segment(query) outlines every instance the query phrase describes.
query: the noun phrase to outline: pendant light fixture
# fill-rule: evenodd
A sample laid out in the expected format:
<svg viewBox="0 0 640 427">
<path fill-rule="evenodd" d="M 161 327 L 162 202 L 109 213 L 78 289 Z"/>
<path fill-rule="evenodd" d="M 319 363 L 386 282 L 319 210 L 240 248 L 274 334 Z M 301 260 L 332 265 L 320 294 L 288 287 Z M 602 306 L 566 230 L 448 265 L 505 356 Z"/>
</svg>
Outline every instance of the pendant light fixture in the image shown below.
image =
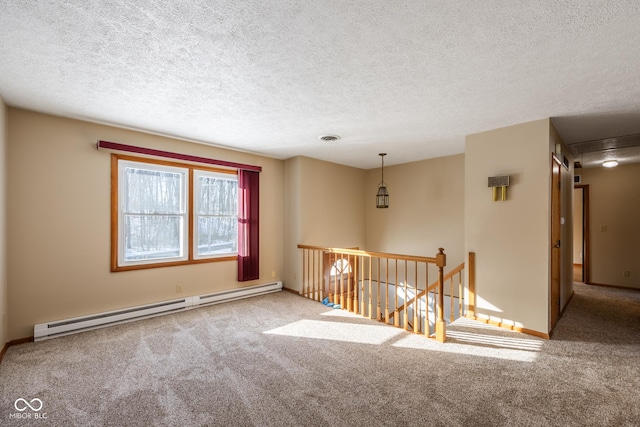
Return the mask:
<svg viewBox="0 0 640 427">
<path fill-rule="evenodd" d="M 376 198 L 376 208 L 389 208 L 389 194 L 385 183 L 384 182 L 384 156 L 386 156 L 386 153 L 380 153 L 382 165 L 381 172 L 381 181 L 378 187 Z"/>
</svg>

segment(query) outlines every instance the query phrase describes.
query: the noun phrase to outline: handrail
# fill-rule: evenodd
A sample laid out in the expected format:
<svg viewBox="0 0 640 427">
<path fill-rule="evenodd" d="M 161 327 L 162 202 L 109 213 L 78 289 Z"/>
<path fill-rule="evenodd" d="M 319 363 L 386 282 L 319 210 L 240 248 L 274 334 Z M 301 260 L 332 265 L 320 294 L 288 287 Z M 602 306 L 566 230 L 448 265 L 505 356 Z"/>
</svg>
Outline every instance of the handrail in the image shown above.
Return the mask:
<svg viewBox="0 0 640 427">
<path fill-rule="evenodd" d="M 302 249 L 321 250 L 326 252 L 353 255 L 358 255 L 370 257 L 376 257 L 394 259 L 398 259 L 410 261 L 437 263 L 437 257 L 428 257 L 409 255 L 387 253 L 341 248 L 334 248 L 299 244 L 298 248 Z"/>
<path fill-rule="evenodd" d="M 298 244 L 298 248 L 302 249 L 302 295 L 370 318 L 374 318 L 389 323 L 392 319 L 394 326 L 400 327 L 399 317 L 403 322 L 402 328 L 431 336 L 432 326 L 437 341 L 443 342 L 446 338 L 444 315 L 444 281 L 461 271 L 457 268 L 445 276 L 446 256 L 443 249 L 439 248 L 435 257 L 395 254 L 351 249 Z M 437 301 L 420 300 L 424 293 L 435 290 Z M 438 278 L 433 284 L 428 285 L 430 266 L 436 269 Z M 404 304 L 399 308 L 398 294 L 403 293 Z M 410 292 L 419 294 L 407 302 Z M 429 316 L 429 312 L 438 314 L 435 318 Z M 413 312 L 413 322 L 408 321 Z M 395 277 L 395 284 L 389 283 Z M 402 315 L 394 315 L 402 310 Z M 381 304 L 384 298 L 384 310 Z"/>
</svg>

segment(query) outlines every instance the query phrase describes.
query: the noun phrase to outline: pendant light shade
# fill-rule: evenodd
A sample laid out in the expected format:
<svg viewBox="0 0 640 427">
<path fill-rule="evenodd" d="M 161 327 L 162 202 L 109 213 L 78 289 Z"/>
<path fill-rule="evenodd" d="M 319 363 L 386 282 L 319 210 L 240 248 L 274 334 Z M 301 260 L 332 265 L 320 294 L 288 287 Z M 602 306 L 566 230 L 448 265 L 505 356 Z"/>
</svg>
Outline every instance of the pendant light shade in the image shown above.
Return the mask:
<svg viewBox="0 0 640 427">
<path fill-rule="evenodd" d="M 381 181 L 378 187 L 376 198 L 376 208 L 389 208 L 389 194 L 385 183 L 384 182 L 384 156 L 386 156 L 386 153 L 380 153 L 382 165 L 381 170 Z"/>
</svg>

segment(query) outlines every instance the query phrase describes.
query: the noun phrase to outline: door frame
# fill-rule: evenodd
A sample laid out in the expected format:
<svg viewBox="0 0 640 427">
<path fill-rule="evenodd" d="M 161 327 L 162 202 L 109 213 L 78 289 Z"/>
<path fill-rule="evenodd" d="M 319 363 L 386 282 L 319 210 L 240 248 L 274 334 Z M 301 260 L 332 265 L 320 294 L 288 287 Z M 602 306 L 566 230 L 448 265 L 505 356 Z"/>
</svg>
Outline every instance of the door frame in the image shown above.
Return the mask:
<svg viewBox="0 0 640 427">
<path fill-rule="evenodd" d="M 582 191 L 583 206 L 582 213 L 582 246 L 583 252 L 582 277 L 584 284 L 590 284 L 590 236 L 589 229 L 590 231 L 589 220 L 589 184 L 575 184 L 573 189 L 581 189 Z"/>
<path fill-rule="evenodd" d="M 561 252 L 562 236 L 562 202 L 561 188 L 562 178 L 562 161 L 552 154 L 551 163 L 551 224 L 550 247 L 550 269 L 549 302 L 549 331 L 552 331 L 560 317 L 561 308 L 560 307 L 561 268 L 562 256 Z"/>
</svg>

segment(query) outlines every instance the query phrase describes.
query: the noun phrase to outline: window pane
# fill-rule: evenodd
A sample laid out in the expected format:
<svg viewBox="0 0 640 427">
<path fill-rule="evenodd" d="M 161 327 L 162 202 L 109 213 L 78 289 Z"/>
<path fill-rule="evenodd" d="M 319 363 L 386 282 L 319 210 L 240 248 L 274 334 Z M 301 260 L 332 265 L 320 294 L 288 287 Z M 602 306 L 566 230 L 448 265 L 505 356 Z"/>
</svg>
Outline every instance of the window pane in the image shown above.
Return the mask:
<svg viewBox="0 0 640 427">
<path fill-rule="evenodd" d="M 183 255 L 181 232 L 183 222 L 183 218 L 179 216 L 156 216 L 134 215 L 125 215 L 124 234 L 124 261 L 131 261 L 157 259 L 179 257 Z"/>
<path fill-rule="evenodd" d="M 165 171 L 144 169 L 132 167 L 125 167 L 125 178 L 124 211 L 130 213 L 144 213 L 148 214 L 157 213 L 163 214 L 170 213 L 182 213 L 184 208 L 182 193 L 183 189 L 183 174 L 178 172 L 171 172 Z"/>
<path fill-rule="evenodd" d="M 197 203 L 198 209 L 197 213 L 201 215 L 237 215 L 237 180 L 200 175 L 198 178 L 198 186 Z"/>
<path fill-rule="evenodd" d="M 197 256 L 204 256 L 237 252 L 237 218 L 233 217 L 198 217 L 198 239 L 196 251 Z"/>
</svg>

